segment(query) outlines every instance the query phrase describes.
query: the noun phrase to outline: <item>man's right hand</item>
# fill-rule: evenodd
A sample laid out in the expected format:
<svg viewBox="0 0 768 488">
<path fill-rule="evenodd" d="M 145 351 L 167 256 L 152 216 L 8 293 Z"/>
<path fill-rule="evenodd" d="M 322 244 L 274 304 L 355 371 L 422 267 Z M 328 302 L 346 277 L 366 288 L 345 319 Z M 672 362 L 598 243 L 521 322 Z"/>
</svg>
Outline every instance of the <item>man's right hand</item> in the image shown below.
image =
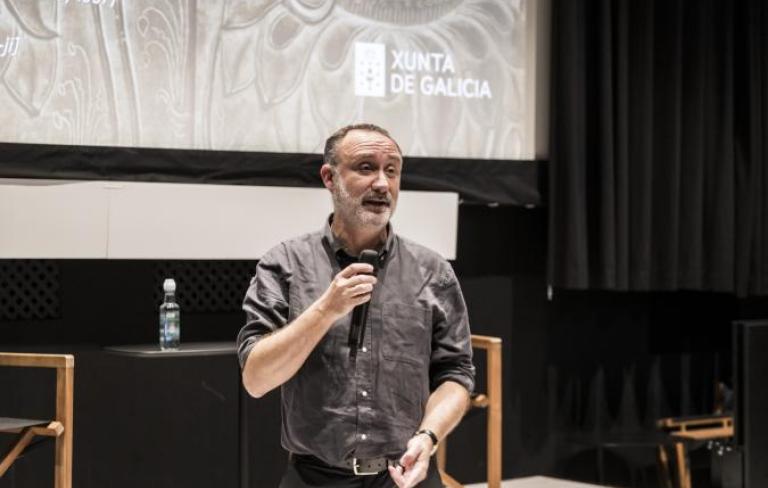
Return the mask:
<svg viewBox="0 0 768 488">
<path fill-rule="evenodd" d="M 320 299 L 323 308 L 337 320 L 351 312 L 354 307 L 370 300 L 374 286 L 378 279 L 371 274 L 375 271 L 372 265 L 364 263 L 353 263 L 338 273 Z"/>
<path fill-rule="evenodd" d="M 290 379 L 300 368 L 319 341 L 335 321 L 352 311 L 354 307 L 370 300 L 374 284 L 378 280 L 371 274 L 374 270 L 370 264 L 354 263 L 337 274 L 321 297 L 303 312 L 292 322 L 275 333 L 265 336 L 254 345 L 249 355 L 243 370 L 243 382 L 250 395 L 259 397 Z"/>
</svg>

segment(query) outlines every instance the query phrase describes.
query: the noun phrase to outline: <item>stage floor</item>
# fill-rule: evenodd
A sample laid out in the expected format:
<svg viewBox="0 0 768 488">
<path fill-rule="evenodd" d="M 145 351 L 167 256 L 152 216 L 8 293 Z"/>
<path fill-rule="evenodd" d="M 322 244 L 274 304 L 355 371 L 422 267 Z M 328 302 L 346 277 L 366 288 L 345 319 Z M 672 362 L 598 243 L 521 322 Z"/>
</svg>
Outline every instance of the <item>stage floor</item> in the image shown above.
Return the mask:
<svg viewBox="0 0 768 488">
<path fill-rule="evenodd" d="M 502 488 L 602 488 L 602 486 L 547 477 L 540 476 L 527 477 L 502 481 Z M 483 483 L 465 485 L 465 488 L 487 488 L 487 484 Z"/>
</svg>

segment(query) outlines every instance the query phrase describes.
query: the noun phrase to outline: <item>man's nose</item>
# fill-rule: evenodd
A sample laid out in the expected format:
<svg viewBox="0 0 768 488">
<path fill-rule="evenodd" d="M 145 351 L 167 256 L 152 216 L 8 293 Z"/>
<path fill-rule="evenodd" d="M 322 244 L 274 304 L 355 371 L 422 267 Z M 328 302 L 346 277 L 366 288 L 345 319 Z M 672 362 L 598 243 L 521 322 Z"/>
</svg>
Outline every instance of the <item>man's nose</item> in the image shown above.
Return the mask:
<svg viewBox="0 0 768 488">
<path fill-rule="evenodd" d="M 389 183 L 385 173 L 382 169 L 376 173 L 376 177 L 372 185 L 372 188 L 378 191 L 387 191 L 388 189 Z"/>
</svg>

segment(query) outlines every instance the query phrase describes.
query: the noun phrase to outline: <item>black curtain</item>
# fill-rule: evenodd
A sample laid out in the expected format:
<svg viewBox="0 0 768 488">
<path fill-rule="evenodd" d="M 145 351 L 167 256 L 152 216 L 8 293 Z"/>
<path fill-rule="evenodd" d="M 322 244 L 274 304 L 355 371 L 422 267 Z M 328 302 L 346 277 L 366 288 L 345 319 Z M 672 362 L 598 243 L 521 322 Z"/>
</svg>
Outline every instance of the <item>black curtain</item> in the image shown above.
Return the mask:
<svg viewBox="0 0 768 488">
<path fill-rule="evenodd" d="M 768 157 L 768 6 L 763 0 L 552 0 L 552 57 L 549 280 L 554 287 L 623 290 L 710 290 L 742 294 L 768 294 L 768 173 L 765 168 Z"/>
</svg>

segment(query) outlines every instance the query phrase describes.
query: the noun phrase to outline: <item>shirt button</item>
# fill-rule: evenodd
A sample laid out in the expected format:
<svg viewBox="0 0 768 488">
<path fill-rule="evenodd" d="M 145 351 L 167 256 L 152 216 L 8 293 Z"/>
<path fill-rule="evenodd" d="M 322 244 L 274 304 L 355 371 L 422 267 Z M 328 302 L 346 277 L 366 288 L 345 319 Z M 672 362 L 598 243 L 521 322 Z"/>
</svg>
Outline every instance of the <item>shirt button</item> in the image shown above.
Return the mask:
<svg viewBox="0 0 768 488">
<path fill-rule="evenodd" d="M 367 348 L 365 346 L 363 347 L 362 348 L 362 352 L 367 352 Z"/>
<path fill-rule="evenodd" d="M 361 436 L 360 436 L 362 440 L 366 440 L 367 439 L 367 435 L 365 434 L 361 434 Z"/>
<path fill-rule="evenodd" d="M 363 391 L 362 389 L 361 394 L 363 397 L 367 397 L 367 393 L 364 389 Z"/>
</svg>

